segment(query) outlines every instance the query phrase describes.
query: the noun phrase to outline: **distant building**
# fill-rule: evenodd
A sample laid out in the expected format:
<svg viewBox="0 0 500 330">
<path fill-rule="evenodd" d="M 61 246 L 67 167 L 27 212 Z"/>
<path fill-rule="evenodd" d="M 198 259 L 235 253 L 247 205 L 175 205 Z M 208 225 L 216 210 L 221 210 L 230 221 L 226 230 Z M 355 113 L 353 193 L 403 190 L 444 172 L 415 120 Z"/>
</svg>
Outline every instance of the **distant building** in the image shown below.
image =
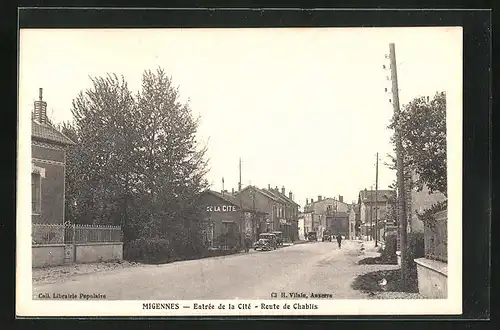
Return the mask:
<svg viewBox="0 0 500 330">
<path fill-rule="evenodd" d="M 299 205 L 293 200 L 293 193 L 290 192 L 286 195 L 285 187 L 282 187 L 281 191 L 277 188 L 271 188 L 269 184 L 267 189 L 263 189 L 253 186 L 247 186 L 239 192 L 235 192 L 235 196 L 239 199 L 239 196 L 248 204 L 260 212 L 266 214 L 264 221 L 258 224 L 258 233 L 264 232 L 281 231 L 285 239 L 293 241 L 298 239 L 298 209 Z"/>
<path fill-rule="evenodd" d="M 32 170 L 31 174 L 32 196 L 32 223 L 47 224 L 64 224 L 65 186 L 66 147 L 76 144 L 52 126 L 47 117 L 47 104 L 43 99 L 42 90 L 40 87 L 39 94 L 39 100 L 34 102 L 34 109 L 31 123 L 32 127 L 31 136 Z"/>
<path fill-rule="evenodd" d="M 211 190 L 207 190 L 201 194 L 197 205 L 203 208 L 204 217 L 202 220 L 202 224 L 204 239 L 207 246 L 214 247 L 214 242 L 222 235 L 235 236 L 239 242 L 243 229 L 243 235 L 248 236 L 254 241 L 258 234 L 258 227 L 255 225 L 259 223 L 265 218 L 265 214 L 253 209 L 248 203 L 243 202 L 241 206 L 238 199 L 231 194 L 225 191 L 219 192 Z"/>
<path fill-rule="evenodd" d="M 359 193 L 358 199 L 360 220 L 360 233 L 362 237 L 366 239 L 369 238 L 375 239 L 375 230 L 377 230 L 378 240 L 382 239 L 384 231 L 384 225 L 386 224 L 389 208 L 394 206 L 390 204 L 391 196 L 395 196 L 395 191 L 391 190 L 369 190 L 365 189 Z M 378 222 L 378 228 L 376 228 L 376 222 Z"/>
<path fill-rule="evenodd" d="M 349 229 L 348 224 L 348 204 L 343 201 L 343 196 L 339 196 L 339 198 L 324 198 L 319 194 L 317 201 L 307 199 L 304 209 L 305 219 L 305 226 L 308 231 L 315 231 L 319 237 L 322 236 L 325 231 L 330 231 L 335 234 L 339 233 L 343 235 L 348 236 Z"/>
<path fill-rule="evenodd" d="M 348 228 L 349 226 L 348 234 L 348 238 L 352 240 L 356 238 L 356 212 L 357 204 L 353 203 L 348 205 L 349 206 L 348 215 L 348 224 L 349 222 Z"/>
<path fill-rule="evenodd" d="M 306 228 L 305 225 L 305 218 L 303 213 L 299 213 L 298 222 L 298 239 L 301 240 L 306 240 L 307 234 Z"/>
</svg>

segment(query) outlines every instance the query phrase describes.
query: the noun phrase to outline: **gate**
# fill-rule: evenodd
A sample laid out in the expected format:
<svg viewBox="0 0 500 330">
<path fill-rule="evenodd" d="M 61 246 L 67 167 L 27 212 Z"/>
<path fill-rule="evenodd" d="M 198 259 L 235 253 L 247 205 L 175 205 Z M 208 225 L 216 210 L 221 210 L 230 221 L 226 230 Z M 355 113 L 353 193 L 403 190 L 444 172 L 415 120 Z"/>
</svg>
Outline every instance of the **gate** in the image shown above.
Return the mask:
<svg viewBox="0 0 500 330">
<path fill-rule="evenodd" d="M 74 238 L 75 234 L 75 225 L 70 223 L 71 222 L 67 221 L 64 224 L 64 263 L 67 264 L 72 264 L 74 263 L 76 259 L 76 255 L 75 240 Z"/>
</svg>

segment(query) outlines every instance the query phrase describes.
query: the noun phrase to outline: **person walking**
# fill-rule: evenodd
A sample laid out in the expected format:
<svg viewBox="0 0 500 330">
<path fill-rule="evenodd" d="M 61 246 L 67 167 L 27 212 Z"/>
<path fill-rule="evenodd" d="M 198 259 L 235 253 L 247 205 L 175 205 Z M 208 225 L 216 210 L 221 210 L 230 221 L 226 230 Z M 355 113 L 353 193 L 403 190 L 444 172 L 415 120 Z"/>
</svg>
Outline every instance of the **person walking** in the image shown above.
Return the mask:
<svg viewBox="0 0 500 330">
<path fill-rule="evenodd" d="M 342 237 L 339 233 L 337 236 L 337 241 L 339 249 L 341 249 Z"/>
<path fill-rule="evenodd" d="M 248 235 L 245 237 L 244 244 L 245 252 L 248 253 L 249 251 L 250 246 L 251 242 L 250 241 L 250 237 Z"/>
</svg>

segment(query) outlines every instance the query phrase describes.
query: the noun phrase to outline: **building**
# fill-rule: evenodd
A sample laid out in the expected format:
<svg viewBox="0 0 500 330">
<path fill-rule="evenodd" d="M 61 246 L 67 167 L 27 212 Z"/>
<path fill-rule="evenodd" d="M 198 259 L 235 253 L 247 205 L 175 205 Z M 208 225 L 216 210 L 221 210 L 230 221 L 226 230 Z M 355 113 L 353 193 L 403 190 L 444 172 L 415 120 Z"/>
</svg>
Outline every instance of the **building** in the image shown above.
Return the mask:
<svg viewBox="0 0 500 330">
<path fill-rule="evenodd" d="M 76 144 L 52 126 L 47 117 L 47 104 L 43 99 L 42 90 L 40 87 L 39 94 L 39 100 L 34 102 L 34 110 L 32 114 L 31 150 L 32 154 L 32 170 L 31 174 L 32 194 L 32 223 L 43 224 L 63 224 L 65 213 L 64 209 L 65 201 L 65 181 L 66 147 Z"/>
<path fill-rule="evenodd" d="M 39 94 L 39 100 L 35 101 L 31 122 L 31 139 L 32 169 L 31 174 L 32 196 L 32 267 L 39 267 L 53 266 L 66 264 L 121 260 L 123 253 L 122 235 L 120 226 L 84 226 L 65 223 L 65 190 L 66 154 L 67 148 L 73 146 L 74 142 L 54 127 L 47 116 L 47 104 L 43 99 L 43 91 L 40 87 Z"/>
<path fill-rule="evenodd" d="M 407 215 L 409 220 L 408 223 L 408 232 L 417 232 L 424 233 L 424 225 L 422 221 L 418 218 L 418 213 L 422 213 L 429 208 L 434 204 L 445 201 L 447 199 L 445 195 L 440 192 L 435 192 L 431 193 L 428 187 L 424 184 L 421 191 L 419 191 L 415 188 L 413 183 L 418 179 L 418 175 L 415 173 L 413 173 L 411 179 L 407 184 L 409 184 L 408 188 L 411 192 L 409 200 L 409 211 Z"/>
<path fill-rule="evenodd" d="M 307 234 L 307 233 L 305 225 L 305 220 L 304 213 L 300 212 L 298 218 L 298 239 L 302 241 L 305 240 L 306 240 Z"/>
<path fill-rule="evenodd" d="M 320 238 L 325 230 L 328 230 L 335 234 L 339 233 L 348 237 L 348 204 L 343 201 L 343 196 L 339 196 L 339 198 L 324 198 L 319 194 L 317 201 L 306 199 L 306 204 L 304 208 L 305 226 L 307 231 L 315 231 Z"/>
<path fill-rule="evenodd" d="M 348 217 L 349 228 L 347 237 L 352 240 L 356 238 L 356 212 L 357 204 L 353 202 L 352 204 L 349 204 Z"/>
<path fill-rule="evenodd" d="M 375 233 L 377 233 L 377 237 L 379 240 L 383 238 L 384 228 L 386 224 L 389 208 L 394 206 L 390 204 L 395 195 L 395 191 L 391 190 L 369 190 L 365 189 L 360 192 L 358 197 L 359 213 L 360 235 L 365 239 L 375 239 Z M 378 224 L 377 230 L 375 231 L 376 224 Z"/>
<path fill-rule="evenodd" d="M 293 201 L 293 193 L 291 192 L 286 196 L 285 186 L 279 191 L 278 187 L 272 189 L 269 184 L 267 189 L 263 189 L 253 186 L 248 186 L 241 190 L 241 192 L 236 192 L 235 195 L 238 199 L 240 195 L 242 200 L 257 211 L 265 215 L 265 219 L 257 225 L 257 233 L 277 231 L 282 231 L 284 238 L 293 241 L 298 239 L 298 209 L 299 205 Z"/>
<path fill-rule="evenodd" d="M 211 190 L 207 190 L 201 194 L 198 204 L 203 210 L 205 215 L 202 222 L 203 233 L 206 245 L 210 247 L 217 247 L 213 244 L 222 236 L 232 236 L 239 242 L 242 236 L 249 236 L 254 242 L 258 235 L 258 224 L 264 221 L 266 214 L 253 209 L 249 204 L 243 201 L 241 205 L 239 199 L 232 194 L 225 191 L 218 192 Z M 241 227 L 244 230 L 242 235 Z"/>
</svg>

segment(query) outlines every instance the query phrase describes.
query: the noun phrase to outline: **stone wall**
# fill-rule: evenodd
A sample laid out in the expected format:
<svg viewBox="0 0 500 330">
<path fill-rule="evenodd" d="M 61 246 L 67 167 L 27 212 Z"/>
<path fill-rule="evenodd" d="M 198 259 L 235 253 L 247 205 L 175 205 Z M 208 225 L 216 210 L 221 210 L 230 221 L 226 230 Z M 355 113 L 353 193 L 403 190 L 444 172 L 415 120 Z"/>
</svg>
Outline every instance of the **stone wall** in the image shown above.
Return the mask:
<svg viewBox="0 0 500 330">
<path fill-rule="evenodd" d="M 89 263 L 106 261 L 121 260 L 123 259 L 123 243 L 96 243 L 76 244 L 76 263 Z"/>
<path fill-rule="evenodd" d="M 427 298 L 442 299 L 447 299 L 447 264 L 439 261 L 424 258 L 414 259 L 417 265 L 418 281 L 419 293 Z"/>
<path fill-rule="evenodd" d="M 32 267 L 36 268 L 41 267 L 56 266 L 64 264 L 64 244 L 51 244 L 49 245 L 34 245 L 32 248 Z"/>
<path fill-rule="evenodd" d="M 76 259 L 75 263 L 89 263 L 119 260 L 123 260 L 123 243 L 119 242 L 112 242 L 108 243 L 95 243 L 75 244 L 76 251 L 75 254 Z M 65 264 L 65 244 L 51 244 L 49 245 L 32 245 L 32 267 L 34 268 L 56 266 Z"/>
</svg>

